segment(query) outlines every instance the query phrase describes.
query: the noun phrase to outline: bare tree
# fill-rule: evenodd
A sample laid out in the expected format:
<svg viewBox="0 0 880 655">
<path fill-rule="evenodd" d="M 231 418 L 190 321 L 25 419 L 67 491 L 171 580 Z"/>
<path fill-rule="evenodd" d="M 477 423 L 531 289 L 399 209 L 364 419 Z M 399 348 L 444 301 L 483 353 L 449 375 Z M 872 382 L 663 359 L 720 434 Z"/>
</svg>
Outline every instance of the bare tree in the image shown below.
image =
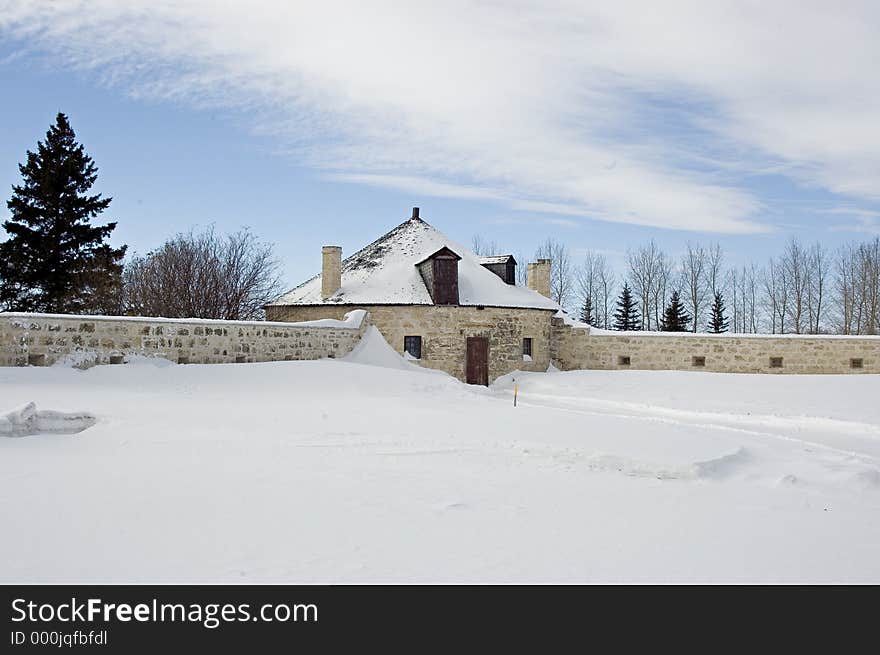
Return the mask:
<svg viewBox="0 0 880 655">
<path fill-rule="evenodd" d="M 871 241 L 860 244 L 849 244 L 838 251 L 836 258 L 834 284 L 836 311 L 836 326 L 838 331 L 844 334 L 877 334 L 880 327 L 880 236 Z"/>
<path fill-rule="evenodd" d="M 588 251 L 581 266 L 576 269 L 575 273 L 578 301 L 582 307 L 589 298 L 593 314 L 592 321 L 593 326 L 608 329 L 613 319 L 613 310 L 615 275 L 604 256 Z"/>
<path fill-rule="evenodd" d="M 706 282 L 710 296 L 714 297 L 715 293 L 724 292 L 723 283 L 723 271 L 724 253 L 719 243 L 715 243 L 710 245 L 706 251 L 706 261 L 705 268 Z"/>
<path fill-rule="evenodd" d="M 143 256 L 135 256 L 125 268 L 123 284 L 125 309 L 130 314 L 153 316 L 206 318 L 230 320 L 256 320 L 263 317 L 262 307 L 276 297 L 280 291 L 279 265 L 271 245 L 260 243 L 247 229 L 221 237 L 211 227 L 200 233 L 178 234 L 158 249 Z"/>
<path fill-rule="evenodd" d="M 563 307 L 567 308 L 570 302 L 574 299 L 573 268 L 569 251 L 565 245 L 549 237 L 537 250 L 535 254 L 535 259 L 549 259 L 551 263 L 551 296 L 553 300 Z"/>
<path fill-rule="evenodd" d="M 514 255 L 514 257 L 517 263 L 516 270 L 516 285 L 521 286 L 527 286 L 528 282 L 527 268 L 528 258 L 521 250 Z"/>
<path fill-rule="evenodd" d="M 778 263 L 783 270 L 783 277 L 790 302 L 786 303 L 788 312 L 786 323 L 789 330 L 799 334 L 804 333 L 818 333 L 821 328 L 829 264 L 826 252 L 820 244 L 807 248 L 796 239 L 792 238 L 788 243 Z"/>
<path fill-rule="evenodd" d="M 479 256 L 489 256 L 501 254 L 497 242 L 484 239 L 481 235 L 475 234 L 472 239 L 472 251 Z"/>
<path fill-rule="evenodd" d="M 813 334 L 819 334 L 822 330 L 822 320 L 827 309 L 825 303 L 829 263 L 827 252 L 819 242 L 811 247 L 807 253 L 808 284 L 806 291 L 806 300 L 808 319 L 808 331 Z"/>
<path fill-rule="evenodd" d="M 765 298 L 770 318 L 770 327 L 771 333 L 785 333 L 789 311 L 789 283 L 787 277 L 786 267 L 776 260 L 771 258 L 764 279 L 764 286 Z"/>
<path fill-rule="evenodd" d="M 628 252 L 627 257 L 629 272 L 629 277 L 632 282 L 633 289 L 640 303 L 640 310 L 644 330 L 659 328 L 661 315 L 665 306 L 667 291 L 671 282 L 672 268 L 670 259 L 652 240 L 649 244 L 642 246 L 637 250 Z"/>
<path fill-rule="evenodd" d="M 688 242 L 681 263 L 681 286 L 693 320 L 692 331 L 697 332 L 698 326 L 703 325 L 704 304 L 708 296 L 708 288 L 706 271 L 707 261 L 707 252 L 701 245 Z"/>
<path fill-rule="evenodd" d="M 601 262 L 597 267 L 599 280 L 599 288 L 601 292 L 602 326 L 605 329 L 611 329 L 613 321 L 613 315 L 616 299 L 616 291 L 617 279 L 614 271 L 602 255 Z"/>
</svg>

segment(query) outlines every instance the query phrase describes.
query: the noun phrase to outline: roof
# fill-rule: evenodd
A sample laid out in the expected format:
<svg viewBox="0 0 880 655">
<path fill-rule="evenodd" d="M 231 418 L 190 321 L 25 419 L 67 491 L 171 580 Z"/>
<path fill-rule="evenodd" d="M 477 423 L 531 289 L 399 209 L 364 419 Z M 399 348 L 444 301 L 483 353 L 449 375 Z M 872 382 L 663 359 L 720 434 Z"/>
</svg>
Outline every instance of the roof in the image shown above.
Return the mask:
<svg viewBox="0 0 880 655">
<path fill-rule="evenodd" d="M 558 304 L 535 291 L 524 287 L 507 284 L 494 273 L 482 266 L 481 258 L 463 246 L 449 239 L 435 228 L 419 218 L 411 218 L 370 244 L 343 260 L 341 268 L 341 289 L 327 300 L 321 297 L 321 275 L 317 275 L 284 294 L 267 306 L 306 305 L 434 304 L 416 265 L 441 249 L 447 248 L 461 257 L 458 268 L 459 305 L 468 306 L 487 306 L 533 308 L 559 310 Z"/>
<path fill-rule="evenodd" d="M 419 265 L 431 259 L 439 257 L 451 257 L 457 260 L 461 260 L 461 256 L 447 247 L 443 247 L 421 260 L 415 263 Z"/>
<path fill-rule="evenodd" d="M 496 256 L 485 256 L 479 257 L 479 261 L 481 265 L 494 264 L 505 264 L 512 261 L 513 263 L 517 263 L 512 255 L 498 255 Z"/>
</svg>

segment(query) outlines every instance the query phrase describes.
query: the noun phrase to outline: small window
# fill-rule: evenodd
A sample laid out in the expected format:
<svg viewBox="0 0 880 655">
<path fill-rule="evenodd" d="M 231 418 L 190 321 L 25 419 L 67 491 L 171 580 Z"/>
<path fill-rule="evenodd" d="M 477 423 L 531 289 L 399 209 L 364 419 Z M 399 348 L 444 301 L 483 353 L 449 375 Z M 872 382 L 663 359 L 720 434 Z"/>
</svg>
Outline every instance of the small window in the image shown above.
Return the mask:
<svg viewBox="0 0 880 655">
<path fill-rule="evenodd" d="M 697 367 L 705 367 L 706 363 L 706 359 L 705 356 L 693 356 L 692 359 L 692 366 Z"/>
<path fill-rule="evenodd" d="M 861 358 L 854 358 L 850 359 L 850 367 L 854 369 L 859 369 L 863 368 L 863 359 Z"/>
<path fill-rule="evenodd" d="M 522 350 L 522 354 L 528 356 L 532 356 L 532 338 L 523 338 Z"/>
<path fill-rule="evenodd" d="M 109 360 L 110 365 L 119 365 L 124 364 L 124 355 L 110 355 Z"/>
<path fill-rule="evenodd" d="M 618 365 L 621 366 L 630 366 L 631 362 L 631 360 L 630 356 L 618 356 Z"/>
<path fill-rule="evenodd" d="M 45 354 L 28 354 L 28 366 L 46 366 L 46 358 Z"/>
<path fill-rule="evenodd" d="M 770 357 L 770 365 L 769 363 L 770 368 L 783 368 L 783 357 Z"/>
<path fill-rule="evenodd" d="M 412 357 L 416 359 L 421 359 L 422 344 L 422 340 L 421 336 L 404 336 L 404 350 Z"/>
</svg>

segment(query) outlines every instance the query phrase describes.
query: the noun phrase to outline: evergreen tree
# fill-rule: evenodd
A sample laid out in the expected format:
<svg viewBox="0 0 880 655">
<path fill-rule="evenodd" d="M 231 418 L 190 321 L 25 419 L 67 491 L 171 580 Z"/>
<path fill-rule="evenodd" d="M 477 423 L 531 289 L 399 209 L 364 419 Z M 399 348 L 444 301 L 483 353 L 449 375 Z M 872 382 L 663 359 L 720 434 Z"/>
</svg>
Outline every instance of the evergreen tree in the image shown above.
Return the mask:
<svg viewBox="0 0 880 655">
<path fill-rule="evenodd" d="M 679 293 L 677 290 L 672 293 L 669 305 L 665 309 L 661 325 L 661 331 L 676 332 L 683 332 L 688 331 L 688 327 L 691 320 L 690 316 L 686 311 L 680 299 Z"/>
<path fill-rule="evenodd" d="M 720 292 L 716 292 L 711 310 L 711 315 L 708 327 L 709 331 L 713 333 L 723 333 L 727 331 L 729 326 L 729 322 L 726 318 L 723 296 Z"/>
<path fill-rule="evenodd" d="M 587 296 L 581 309 L 580 318 L 581 321 L 590 325 L 593 325 L 592 309 L 592 305 L 591 298 Z"/>
<path fill-rule="evenodd" d="M 12 217 L 2 225 L 10 237 L 0 245 L 0 262 L 4 263 L 0 275 L 0 304 L 11 310 L 64 313 L 112 311 L 121 286 L 122 260 L 127 247 L 113 248 L 104 242 L 116 226 L 115 222 L 94 226 L 90 222 L 109 206 L 112 199 L 88 194 L 97 177 L 97 168 L 92 159 L 76 141 L 74 132 L 64 114 L 59 113 L 46 135 L 45 142 L 38 142 L 36 152 L 27 151 L 27 163 L 18 165 L 24 183 L 13 187 L 13 196 L 7 203 Z"/>
<path fill-rule="evenodd" d="M 616 310 L 614 316 L 614 329 L 622 331 L 640 330 L 640 319 L 637 308 L 637 304 L 627 283 L 625 283 L 616 305 Z"/>
</svg>

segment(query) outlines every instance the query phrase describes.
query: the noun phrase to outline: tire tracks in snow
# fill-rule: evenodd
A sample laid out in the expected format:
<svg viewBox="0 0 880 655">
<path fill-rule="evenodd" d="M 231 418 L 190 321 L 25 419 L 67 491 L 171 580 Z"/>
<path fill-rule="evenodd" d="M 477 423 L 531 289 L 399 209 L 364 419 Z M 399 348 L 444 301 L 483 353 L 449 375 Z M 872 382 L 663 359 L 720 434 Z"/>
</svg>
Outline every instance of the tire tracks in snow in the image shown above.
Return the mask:
<svg viewBox="0 0 880 655">
<path fill-rule="evenodd" d="M 582 414 L 632 420 L 638 420 L 732 432 L 763 438 L 771 438 L 843 456 L 856 458 L 874 466 L 880 465 L 880 427 L 868 424 L 821 417 L 792 417 L 768 415 L 747 415 L 697 411 L 620 401 L 581 398 L 529 392 L 528 399 L 518 401 L 520 405 L 554 409 Z M 837 434 L 840 440 L 847 439 L 859 444 L 833 445 L 826 440 L 821 440 L 821 435 Z M 774 427 L 813 433 L 809 439 L 773 430 Z"/>
</svg>

